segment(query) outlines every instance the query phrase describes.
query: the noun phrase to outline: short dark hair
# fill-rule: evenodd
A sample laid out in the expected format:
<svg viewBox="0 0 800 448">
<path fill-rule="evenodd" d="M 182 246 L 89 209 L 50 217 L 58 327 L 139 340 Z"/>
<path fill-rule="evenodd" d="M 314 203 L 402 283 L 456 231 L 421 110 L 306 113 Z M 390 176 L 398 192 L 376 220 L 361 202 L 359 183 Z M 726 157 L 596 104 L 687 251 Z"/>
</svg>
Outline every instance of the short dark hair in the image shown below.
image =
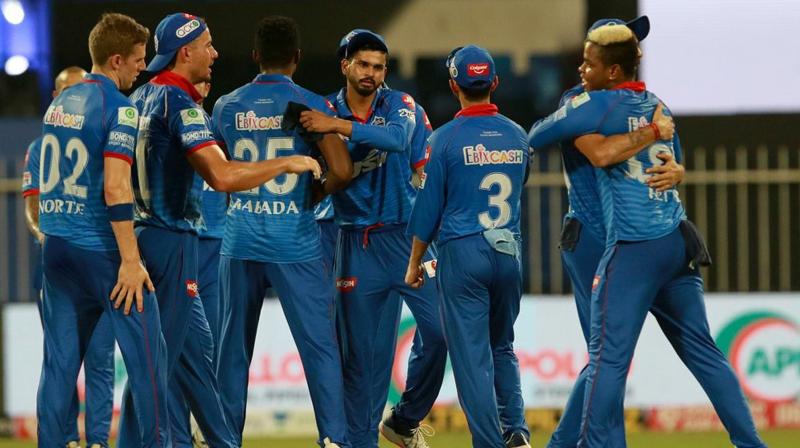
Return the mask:
<svg viewBox="0 0 800 448">
<path fill-rule="evenodd" d="M 467 100 L 474 102 L 480 101 L 485 99 L 490 96 L 492 83 L 489 83 L 484 86 L 476 87 L 464 87 L 459 85 L 459 88 L 464 95 Z"/>
<path fill-rule="evenodd" d="M 116 54 L 126 57 L 132 54 L 135 46 L 141 44 L 146 44 L 150 35 L 150 31 L 130 17 L 122 14 L 114 13 L 105 13 L 91 30 L 88 41 L 90 54 L 93 65 L 103 66 L 110 57 Z"/>
<path fill-rule="evenodd" d="M 637 74 L 640 62 L 641 54 L 637 40 L 634 36 L 633 38 L 620 42 L 603 45 L 590 41 L 600 49 L 600 58 L 605 66 L 618 64 L 626 75 L 635 78 Z"/>
<path fill-rule="evenodd" d="M 254 46 L 259 58 L 259 63 L 262 68 L 280 68 L 285 67 L 292 63 L 299 48 L 300 42 L 299 30 L 295 21 L 289 17 L 279 16 L 267 16 L 260 21 L 256 32 Z"/>
<path fill-rule="evenodd" d="M 360 51 L 377 51 L 388 55 L 385 50 L 378 44 L 374 42 L 367 42 L 353 49 L 351 53 L 346 55 L 347 59 L 350 60 Z"/>
</svg>

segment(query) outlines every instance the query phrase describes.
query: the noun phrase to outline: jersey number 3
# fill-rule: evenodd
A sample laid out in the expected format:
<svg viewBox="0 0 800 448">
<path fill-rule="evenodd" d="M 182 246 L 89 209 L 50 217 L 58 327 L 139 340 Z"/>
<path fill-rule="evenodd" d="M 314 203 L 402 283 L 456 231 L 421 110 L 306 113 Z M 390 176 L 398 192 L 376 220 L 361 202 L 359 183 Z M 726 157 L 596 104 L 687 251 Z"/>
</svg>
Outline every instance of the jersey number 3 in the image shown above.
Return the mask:
<svg viewBox="0 0 800 448">
<path fill-rule="evenodd" d="M 490 173 L 484 177 L 480 183 L 479 188 L 487 191 L 491 190 L 495 185 L 499 186 L 499 190 L 496 194 L 488 196 L 488 202 L 490 207 L 496 207 L 499 211 L 497 219 L 492 219 L 488 211 L 480 213 L 478 217 L 480 223 L 485 229 L 502 227 L 508 223 L 511 217 L 511 207 L 507 200 L 513 191 L 511 179 L 506 174 L 500 173 Z"/>
</svg>

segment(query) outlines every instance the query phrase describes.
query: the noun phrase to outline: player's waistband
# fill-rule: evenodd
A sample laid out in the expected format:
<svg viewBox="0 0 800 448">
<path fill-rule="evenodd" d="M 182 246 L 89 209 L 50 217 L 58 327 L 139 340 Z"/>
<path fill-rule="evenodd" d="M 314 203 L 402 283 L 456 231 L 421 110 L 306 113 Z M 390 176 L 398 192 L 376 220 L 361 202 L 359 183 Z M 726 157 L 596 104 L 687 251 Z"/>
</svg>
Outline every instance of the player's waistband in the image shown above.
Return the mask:
<svg viewBox="0 0 800 448">
<path fill-rule="evenodd" d="M 345 226 L 340 228 L 343 232 L 350 233 L 362 233 L 362 247 L 367 248 L 369 244 L 369 235 L 379 233 L 400 232 L 404 232 L 408 224 L 402 223 L 387 224 L 379 223 L 367 226 Z"/>
</svg>

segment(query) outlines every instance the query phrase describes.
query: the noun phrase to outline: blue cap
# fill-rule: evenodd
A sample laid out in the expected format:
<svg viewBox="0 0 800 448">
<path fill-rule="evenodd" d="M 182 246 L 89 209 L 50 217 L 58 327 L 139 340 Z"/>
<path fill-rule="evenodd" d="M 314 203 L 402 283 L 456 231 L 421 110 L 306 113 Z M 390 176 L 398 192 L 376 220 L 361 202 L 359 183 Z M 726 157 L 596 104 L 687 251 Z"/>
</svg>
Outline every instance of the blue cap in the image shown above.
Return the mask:
<svg viewBox="0 0 800 448">
<path fill-rule="evenodd" d="M 175 56 L 175 55 L 180 48 L 190 43 L 202 34 L 207 28 L 205 21 L 193 15 L 185 13 L 174 13 L 164 18 L 157 26 L 154 39 L 156 53 L 155 57 L 151 60 L 146 69 L 149 72 L 159 72 L 166 68 Z"/>
<path fill-rule="evenodd" d="M 453 50 L 448 57 L 446 63 L 450 76 L 459 86 L 470 88 L 480 88 L 491 85 L 495 77 L 495 67 L 493 59 L 487 50 L 474 45 L 469 45 L 465 47 L 459 47 Z"/>
<path fill-rule="evenodd" d="M 634 34 L 639 41 L 641 41 L 645 39 L 649 33 L 650 29 L 650 24 L 648 16 L 644 15 L 627 22 L 623 20 L 614 18 L 606 19 L 601 19 L 593 23 L 587 32 L 588 33 L 602 26 L 609 25 L 626 25 Z"/>
<path fill-rule="evenodd" d="M 383 37 L 378 34 L 366 29 L 354 29 L 348 33 L 340 40 L 339 47 L 337 51 L 337 56 L 341 58 L 346 58 L 353 54 L 366 44 L 374 44 L 383 51 L 388 53 L 388 47 Z"/>
</svg>

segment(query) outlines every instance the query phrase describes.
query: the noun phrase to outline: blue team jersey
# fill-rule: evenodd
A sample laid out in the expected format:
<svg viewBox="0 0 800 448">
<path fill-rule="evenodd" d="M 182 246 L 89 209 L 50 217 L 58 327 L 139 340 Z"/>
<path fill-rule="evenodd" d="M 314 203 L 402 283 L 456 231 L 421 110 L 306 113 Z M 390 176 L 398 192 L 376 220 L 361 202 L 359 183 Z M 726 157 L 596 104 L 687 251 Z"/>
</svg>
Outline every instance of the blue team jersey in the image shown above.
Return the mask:
<svg viewBox="0 0 800 448">
<path fill-rule="evenodd" d="M 646 181 L 650 176 L 644 170 L 662 162 L 655 156 L 662 151 L 672 153 L 680 160 L 680 146 L 676 135 L 672 142 L 659 141 L 648 146 L 625 162 L 601 169 L 595 169 L 596 178 L 602 212 L 607 244 L 614 244 L 618 241 L 638 241 L 656 239 L 673 231 L 685 215 L 676 187 L 664 192 L 658 192 L 647 186 Z M 534 126 L 530 134 L 531 145 L 535 148 L 546 146 L 554 141 L 573 140 L 582 135 L 597 133 L 605 135 L 623 134 L 647 126 L 660 100 L 655 95 L 645 90 L 643 82 L 622 83 L 617 89 L 585 92 L 574 97 L 553 114 Z"/>
<path fill-rule="evenodd" d="M 492 228 L 511 230 L 517 236 L 520 231 L 520 200 L 527 173 L 530 156 L 526 133 L 520 126 L 497 112 L 497 106 L 488 104 L 469 107 L 459 112 L 454 119 L 435 131 L 429 138 L 430 158 L 425 167 L 424 179 L 408 227 L 409 233 L 426 242 L 431 242 L 435 237 L 438 244 L 442 244 L 450 240 L 479 233 Z"/>
<path fill-rule="evenodd" d="M 233 258 L 266 262 L 302 262 L 320 257 L 320 238 L 311 203 L 311 173 L 298 174 L 285 174 L 251 190 L 232 194 L 229 207 L 222 248 L 222 254 Z M 297 85 L 287 75 L 257 75 L 254 81 L 220 98 L 214 107 L 213 120 L 216 135 L 224 141 L 233 160 L 247 161 L 266 160 L 282 156 L 299 155 L 312 155 L 318 151 L 295 133 L 288 134 L 281 129 L 283 115 L 289 101 L 305 104 L 311 108 L 333 115 L 333 108 L 326 99 Z"/>
<path fill-rule="evenodd" d="M 205 226 L 199 232 L 199 236 L 203 238 L 223 239 L 225 224 L 227 209 L 227 194 L 223 192 L 218 192 L 210 187 L 199 174 L 196 174 L 196 181 L 201 189 L 201 212 Z"/>
<path fill-rule="evenodd" d="M 210 119 L 197 102 L 201 97 L 187 79 L 168 71 L 160 73 L 148 83 L 138 88 L 130 97 L 138 109 L 140 116 L 139 140 L 136 149 L 136 163 L 134 168 L 133 183 L 137 205 L 135 222 L 175 231 L 201 232 L 205 227 L 201 207 L 202 184 L 195 182 L 195 170 L 190 164 L 187 157 L 194 152 L 216 143 L 210 129 Z"/>
<path fill-rule="evenodd" d="M 412 155 L 420 153 L 411 149 L 416 123 L 416 103 L 410 95 L 387 88 L 378 88 L 368 117 L 357 117 L 349 110 L 344 89 L 340 91 L 333 104 L 339 117 L 353 121 L 352 134 L 348 141 L 348 146 L 354 166 L 354 176 L 349 186 L 333 195 L 333 202 L 337 223 L 345 228 L 362 228 L 377 224 L 404 224 L 408 221 L 417 191 L 412 184 Z"/>
<path fill-rule="evenodd" d="M 47 235 L 62 237 L 79 247 L 87 250 L 108 251 L 117 250 L 116 241 L 108 218 L 104 196 L 104 157 L 115 157 L 132 164 L 138 124 L 138 113 L 129 100 L 119 92 L 115 83 L 103 75 L 90 74 L 85 76 L 83 81 L 63 91 L 51 104 L 44 115 L 39 160 L 39 173 L 31 173 L 32 177 L 38 175 L 40 199 L 39 204 L 40 228 Z"/>
<path fill-rule="evenodd" d="M 42 138 L 41 136 L 36 139 L 28 146 L 25 157 L 23 174 L 22 179 L 22 191 L 23 197 L 39 194 L 39 161 Z"/>
<path fill-rule="evenodd" d="M 410 150 L 408 154 L 410 164 L 413 171 L 424 166 L 428 158 L 426 142 L 432 131 L 432 126 L 424 109 L 421 105 L 416 104 L 415 114 L 416 118 L 416 122 L 412 136 Z M 326 196 L 315 208 L 315 218 L 318 220 L 332 220 L 334 217 L 334 209 L 331 196 Z M 332 104 L 338 102 L 338 93 L 334 93 L 326 97 Z"/>
</svg>

